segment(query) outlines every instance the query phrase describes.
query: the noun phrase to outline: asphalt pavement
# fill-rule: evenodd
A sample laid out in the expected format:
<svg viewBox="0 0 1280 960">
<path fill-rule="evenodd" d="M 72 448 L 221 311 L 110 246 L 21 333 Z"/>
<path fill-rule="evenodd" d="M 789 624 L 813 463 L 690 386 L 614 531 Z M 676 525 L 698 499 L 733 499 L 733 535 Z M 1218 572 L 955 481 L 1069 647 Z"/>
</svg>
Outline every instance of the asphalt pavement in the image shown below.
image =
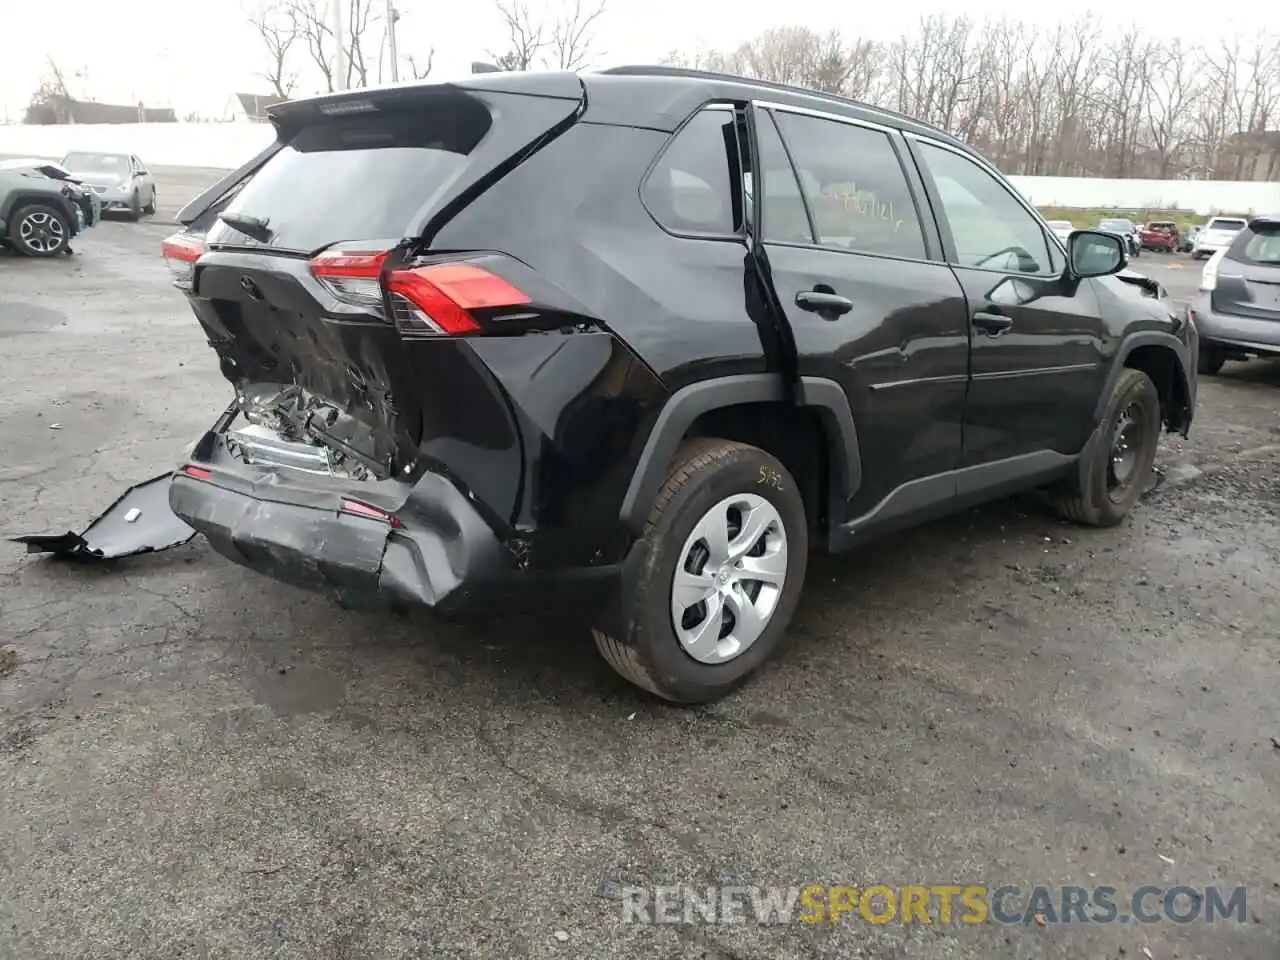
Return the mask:
<svg viewBox="0 0 1280 960">
<path fill-rule="evenodd" d="M 1159 460 L 1166 478 L 1117 530 L 1085 530 L 1055 520 L 1033 497 L 1009 500 L 814 563 L 786 649 L 752 684 L 716 706 L 681 710 L 654 701 L 613 676 L 573 617 L 460 624 L 349 612 L 231 565 L 201 543 L 104 567 L 67 565 L 0 551 L 0 958 L 371 958 L 375 957 L 788 958 L 1192 958 L 1274 960 L 1280 947 L 1280 505 L 1275 478 L 1280 456 L 1280 363 L 1231 364 L 1203 385 L 1191 438 L 1167 438 Z M 38 262 L 0 255 L 0 534 L 77 531 L 131 484 L 168 470 L 230 399 L 207 346 L 157 254 L 166 224 L 107 222 L 85 235 L 74 257 Z M 646 924 L 623 922 L 622 888 L 629 885 L 1004 885 L 1114 885 L 1124 896 L 1145 884 L 1246 887 L 1245 922 L 872 924 L 854 914 L 840 924 Z M 1136 264 L 1187 295 L 1199 265 L 1145 256 Z"/>
</svg>

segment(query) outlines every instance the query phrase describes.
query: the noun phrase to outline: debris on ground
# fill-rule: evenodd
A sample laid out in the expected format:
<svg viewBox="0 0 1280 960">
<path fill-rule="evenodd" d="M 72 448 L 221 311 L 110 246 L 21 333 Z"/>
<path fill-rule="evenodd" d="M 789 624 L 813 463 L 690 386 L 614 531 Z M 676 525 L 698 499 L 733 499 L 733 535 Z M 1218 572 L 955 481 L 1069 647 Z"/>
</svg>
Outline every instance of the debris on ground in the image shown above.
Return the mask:
<svg viewBox="0 0 1280 960">
<path fill-rule="evenodd" d="M 11 648 L 0 649 L 0 676 L 6 675 L 14 670 L 17 664 L 17 651 Z"/>
<path fill-rule="evenodd" d="M 64 559 L 105 560 L 164 550 L 187 543 L 196 535 L 195 531 L 171 511 L 168 500 L 169 484 L 172 474 L 168 472 L 131 488 L 79 534 L 70 531 L 59 535 L 27 535 L 13 538 L 13 542 L 25 544 L 29 553 L 51 553 Z"/>
</svg>

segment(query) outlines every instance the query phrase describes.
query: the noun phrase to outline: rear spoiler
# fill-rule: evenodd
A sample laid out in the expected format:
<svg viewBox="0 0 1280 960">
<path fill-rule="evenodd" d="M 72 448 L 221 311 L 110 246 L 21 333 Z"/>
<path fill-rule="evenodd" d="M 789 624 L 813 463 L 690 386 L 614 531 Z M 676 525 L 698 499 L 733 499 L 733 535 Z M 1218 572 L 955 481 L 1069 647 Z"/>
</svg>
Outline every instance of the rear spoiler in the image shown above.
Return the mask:
<svg viewBox="0 0 1280 960">
<path fill-rule="evenodd" d="M 427 242 L 472 200 L 575 123 L 586 110 L 586 87 L 575 72 L 543 74 L 511 73 L 478 76 L 469 82 L 399 85 L 359 89 L 271 105 L 266 113 L 278 136 L 270 146 L 188 202 L 178 213 L 177 220 L 187 227 L 274 156 L 303 128 L 347 115 L 424 108 L 435 102 L 464 99 L 481 105 L 503 117 L 503 123 L 481 141 L 473 153 L 474 160 L 443 196 L 434 198 L 433 207 L 421 210 L 411 226 L 411 236 L 420 236 Z M 511 97 L 524 101 L 519 109 L 510 109 Z"/>
</svg>

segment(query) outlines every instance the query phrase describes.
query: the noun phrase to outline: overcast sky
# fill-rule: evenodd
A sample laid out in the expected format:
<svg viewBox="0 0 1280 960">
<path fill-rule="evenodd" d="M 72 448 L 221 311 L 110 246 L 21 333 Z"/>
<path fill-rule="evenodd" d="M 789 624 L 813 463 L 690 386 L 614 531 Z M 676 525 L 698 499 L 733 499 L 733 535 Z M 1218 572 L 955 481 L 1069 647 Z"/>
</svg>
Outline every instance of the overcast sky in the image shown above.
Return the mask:
<svg viewBox="0 0 1280 960">
<path fill-rule="evenodd" d="M 93 0 L 57 0 L 54 21 L 49 21 L 49 5 L 28 0 L 0 0 L 0 33 L 23 42 L 6 42 L 0 62 L 0 118 L 17 121 L 52 57 L 67 77 L 73 95 L 89 94 L 98 101 L 175 107 L 179 112 L 222 116 L 234 91 L 269 92 L 269 85 L 257 75 L 267 60 L 261 43 L 246 21 L 244 5 L 254 0 L 132 0 L 120 5 Z M 890 4 L 840 0 L 788 0 L 776 3 L 747 0 L 611 0 L 595 34 L 596 65 L 655 62 L 672 48 L 731 47 L 770 26 L 798 23 L 824 30 L 835 26 L 847 35 L 891 40 L 928 13 L 963 10 L 974 18 L 1005 15 L 1045 24 L 1067 13 L 1093 15 L 1104 28 L 1119 30 L 1134 22 L 1153 35 L 1196 40 L 1241 29 L 1256 29 L 1270 3 L 1244 3 L 1245 17 L 1233 21 L 1203 5 L 1162 0 L 1072 0 L 1070 4 L 1029 3 L 1024 0 L 896 0 Z M 397 33 L 402 53 L 424 57 L 427 49 L 436 48 L 433 79 L 448 79 L 468 72 L 471 60 L 488 59 L 488 51 L 503 47 L 504 32 L 490 0 L 396 0 L 403 17 Z M 554 17 L 560 0 L 529 0 L 530 8 Z M 314 92 L 314 74 L 305 76 L 298 93 Z M 73 82 L 72 75 L 82 72 L 85 80 Z"/>
</svg>

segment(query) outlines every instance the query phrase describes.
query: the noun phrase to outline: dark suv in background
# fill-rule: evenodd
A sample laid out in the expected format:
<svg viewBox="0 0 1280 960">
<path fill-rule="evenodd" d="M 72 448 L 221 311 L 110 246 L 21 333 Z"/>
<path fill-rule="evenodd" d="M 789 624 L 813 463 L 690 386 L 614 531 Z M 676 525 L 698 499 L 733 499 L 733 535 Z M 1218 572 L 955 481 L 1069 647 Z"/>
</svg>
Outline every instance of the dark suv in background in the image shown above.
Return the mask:
<svg viewBox="0 0 1280 960">
<path fill-rule="evenodd" d="M 777 648 L 800 598 L 810 549 L 856 550 L 876 535 L 1011 492 L 1047 486 L 1063 514 L 1088 525 L 1118 524 L 1145 486 L 1162 427 L 1186 432 L 1194 413 L 1196 336 L 1152 282 L 1127 274 L 1121 237 L 1079 230 L 1063 245 L 1001 174 L 937 128 L 851 101 L 778 85 L 668 68 L 620 68 L 592 74 L 507 74 L 333 95 L 271 107 L 278 143 L 188 205 L 163 250 L 237 397 L 194 449 L 169 488 L 172 508 L 234 562 L 351 603 L 420 604 L 451 612 L 554 603 L 590 612 L 600 653 L 626 679 L 672 701 L 708 701 L 734 688 Z"/>
</svg>

